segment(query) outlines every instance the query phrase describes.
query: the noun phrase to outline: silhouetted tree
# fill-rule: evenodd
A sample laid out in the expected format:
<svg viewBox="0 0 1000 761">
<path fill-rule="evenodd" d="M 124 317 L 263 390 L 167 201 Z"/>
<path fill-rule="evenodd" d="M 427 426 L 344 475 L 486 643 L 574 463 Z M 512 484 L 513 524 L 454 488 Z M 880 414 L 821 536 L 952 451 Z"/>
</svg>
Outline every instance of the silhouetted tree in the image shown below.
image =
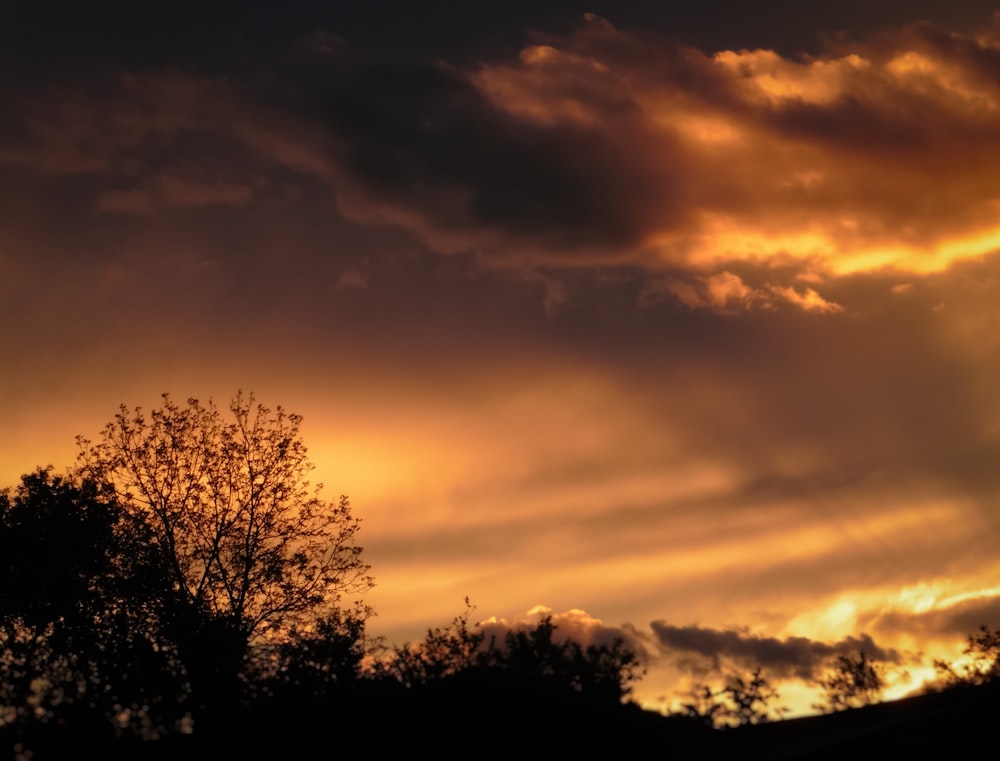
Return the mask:
<svg viewBox="0 0 1000 761">
<path fill-rule="evenodd" d="M 683 704 L 680 714 L 715 728 L 736 727 L 764 723 L 787 712 L 786 707 L 775 704 L 780 697 L 778 691 L 763 674 L 762 668 L 758 665 L 748 677 L 734 672 L 727 675 L 722 688 L 714 691 L 706 685 L 696 685 L 690 695 L 690 702 Z"/>
<path fill-rule="evenodd" d="M 100 485 L 131 523 L 149 528 L 149 543 L 166 575 L 170 590 L 162 610 L 160 633 L 174 645 L 200 704 L 221 706 L 233 703 L 252 643 L 277 642 L 337 614 L 342 595 L 367 590 L 373 583 L 355 540 L 359 525 L 345 496 L 333 504 L 319 498 L 320 485 L 312 488 L 306 478 L 312 469 L 299 433 L 301 418 L 279 408 L 274 412 L 240 393 L 230 402 L 228 421 L 212 401 L 204 405 L 192 398 L 181 408 L 164 393 L 162 407 L 146 416 L 139 407 L 130 412 L 124 405 L 95 443 L 79 437 L 78 474 Z"/>
<path fill-rule="evenodd" d="M 470 617 L 475 608 L 466 597 L 464 612 L 454 618 L 448 626 L 429 629 L 424 639 L 417 643 L 407 643 L 395 647 L 389 655 L 376 663 L 376 675 L 386 677 L 406 687 L 414 687 L 459 674 L 470 669 L 486 665 L 489 659 L 484 649 L 484 634 L 474 626 L 470 629 Z"/>
<path fill-rule="evenodd" d="M 481 682 L 499 678 L 506 684 L 534 684 L 611 703 L 619 703 L 630 694 L 633 683 L 641 676 L 642 670 L 636 654 L 626 647 L 622 639 L 617 638 L 609 644 L 584 646 L 572 638 L 556 636 L 557 627 L 550 616 L 543 617 L 535 626 L 509 630 L 499 642 L 494 638 L 487 639 L 478 626 L 470 627 L 470 615 L 474 609 L 466 599 L 466 611 L 445 627 L 430 629 L 423 641 L 398 647 L 378 666 L 380 674 L 408 687 L 423 685 L 474 672 Z"/>
<path fill-rule="evenodd" d="M 266 657 L 259 658 L 254 676 L 258 689 L 269 693 L 264 697 L 291 702 L 314 701 L 329 697 L 354 685 L 361 676 L 362 664 L 366 656 L 365 624 L 369 611 L 361 605 L 352 610 L 336 610 L 318 619 L 305 631 L 294 630 L 285 638 L 266 651 Z"/>
<path fill-rule="evenodd" d="M 938 673 L 938 685 L 946 687 L 983 684 L 994 681 L 1000 676 L 1000 629 L 992 629 L 986 625 L 981 625 L 976 633 L 968 636 L 967 646 L 962 652 L 972 659 L 958 670 L 949 662 L 942 660 L 934 660 L 934 666 Z"/>
<path fill-rule="evenodd" d="M 870 705 L 880 701 L 885 684 L 884 674 L 880 666 L 870 661 L 864 651 L 860 651 L 856 658 L 846 654 L 838 656 L 834 669 L 821 683 L 825 697 L 825 703 L 815 705 L 814 708 L 830 712 Z"/>
<path fill-rule="evenodd" d="M 974 675 L 973 679 L 978 683 L 983 683 L 995 680 L 1000 674 L 1000 629 L 992 629 L 986 625 L 981 625 L 977 633 L 969 636 L 967 646 L 963 652 L 972 657 L 971 670 Z"/>
<path fill-rule="evenodd" d="M 786 708 L 774 705 L 780 694 L 763 675 L 761 666 L 757 666 L 749 677 L 745 678 L 738 674 L 731 674 L 727 679 L 723 693 L 730 703 L 727 718 L 737 726 L 765 723 L 772 718 L 772 712 L 779 715 L 786 712 Z"/>
<path fill-rule="evenodd" d="M 550 616 L 545 616 L 533 627 L 507 631 L 502 648 L 492 647 L 486 653 L 487 661 L 512 672 L 565 687 L 572 691 L 618 704 L 631 693 L 631 684 L 642 675 L 636 654 L 626 647 L 622 638 L 617 638 L 610 644 L 584 646 L 572 638 L 560 638 L 555 635 L 557 628 Z"/>
<path fill-rule="evenodd" d="M 726 709 L 725 704 L 719 700 L 719 694 L 706 684 L 696 684 L 688 695 L 689 701 L 683 704 L 677 715 L 687 718 L 712 728 L 717 728 L 723 725 L 723 719 Z"/>
<path fill-rule="evenodd" d="M 155 601 L 163 597 L 163 574 L 140 526 L 130 525 L 119 505 L 103 496 L 92 482 L 79 482 L 52 475 L 50 467 L 22 477 L 20 486 L 0 492 L 0 715 L 0 726 L 23 735 L 36 725 L 72 727 L 74 731 L 107 732 L 112 727 L 155 734 L 177 719 L 182 689 L 170 651 L 157 647 L 150 635 L 149 622 L 157 616 Z"/>
</svg>

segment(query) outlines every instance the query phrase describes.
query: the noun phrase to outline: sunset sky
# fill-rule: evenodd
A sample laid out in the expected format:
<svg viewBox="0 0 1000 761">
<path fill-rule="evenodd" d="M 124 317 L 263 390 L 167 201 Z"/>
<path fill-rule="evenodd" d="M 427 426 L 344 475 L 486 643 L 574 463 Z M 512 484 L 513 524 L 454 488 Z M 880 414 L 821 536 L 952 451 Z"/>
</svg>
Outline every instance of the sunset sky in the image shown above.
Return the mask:
<svg viewBox="0 0 1000 761">
<path fill-rule="evenodd" d="M 402 643 L 476 605 L 475 617 L 509 625 L 551 611 L 564 630 L 586 639 L 624 634 L 650 669 L 636 696 L 651 705 L 722 668 L 764 667 L 795 706 L 809 705 L 809 685 L 832 656 L 864 649 L 888 668 L 896 696 L 931 676 L 931 658 L 956 655 L 979 624 L 1000 625 L 1000 18 L 993 2 L 749 0 L 735 3 L 401 2 L 220 3 L 187 15 L 171 4 L 133 4 L 98 14 L 86 4 L 5 3 L 0 16 L 0 480 L 8 486 L 39 465 L 72 466 L 78 433 L 93 438 L 121 405 L 157 407 L 162 393 L 225 403 L 239 388 L 304 417 L 303 435 L 328 498 L 349 494 L 376 582 L 369 632 Z"/>
</svg>

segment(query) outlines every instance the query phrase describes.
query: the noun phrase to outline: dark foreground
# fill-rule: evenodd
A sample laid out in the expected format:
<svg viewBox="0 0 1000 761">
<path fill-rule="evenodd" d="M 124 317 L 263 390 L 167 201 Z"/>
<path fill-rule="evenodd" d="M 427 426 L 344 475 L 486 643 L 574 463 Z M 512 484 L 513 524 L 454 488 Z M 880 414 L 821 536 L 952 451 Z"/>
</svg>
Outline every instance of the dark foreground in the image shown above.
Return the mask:
<svg viewBox="0 0 1000 761">
<path fill-rule="evenodd" d="M 76 758 L 96 752 L 109 759 L 242 759 L 306 758 L 327 759 L 425 751 L 437 758 L 471 758 L 484 752 L 531 758 L 636 754 L 685 755 L 698 759 L 762 758 L 777 761 L 801 759 L 873 759 L 974 754 L 990 757 L 997 746 L 996 717 L 1000 701 L 1000 688 L 994 685 L 962 688 L 830 715 L 788 720 L 726 731 L 714 730 L 692 720 L 645 711 L 632 704 L 609 706 L 569 695 L 527 693 L 522 689 L 481 694 L 457 684 L 416 692 L 351 696 L 313 711 L 301 708 L 234 720 L 225 731 L 196 733 L 152 742 L 90 742 L 84 737 L 61 736 L 57 728 L 35 745 L 33 759 Z"/>
</svg>

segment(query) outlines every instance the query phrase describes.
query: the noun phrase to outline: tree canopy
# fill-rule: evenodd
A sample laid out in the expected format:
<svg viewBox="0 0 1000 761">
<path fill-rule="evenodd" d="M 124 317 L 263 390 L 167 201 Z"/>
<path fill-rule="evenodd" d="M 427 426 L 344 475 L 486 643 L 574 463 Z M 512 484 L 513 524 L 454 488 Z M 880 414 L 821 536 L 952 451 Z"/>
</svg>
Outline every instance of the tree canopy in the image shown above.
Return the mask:
<svg viewBox="0 0 1000 761">
<path fill-rule="evenodd" d="M 629 695 L 633 684 L 643 673 L 638 657 L 619 637 L 607 644 L 581 644 L 571 637 L 556 635 L 558 627 L 549 616 L 543 617 L 533 626 L 510 628 L 499 641 L 496 637 L 487 638 L 483 629 L 469 624 L 473 608 L 466 599 L 466 611 L 448 626 L 429 629 L 423 641 L 397 646 L 379 665 L 380 674 L 407 687 L 420 687 L 450 679 L 497 684 L 497 679 L 533 685 L 533 689 L 554 690 L 582 695 L 589 699 L 618 704 Z"/>
<path fill-rule="evenodd" d="M 122 510 L 92 483 L 52 475 L 50 468 L 25 475 L 16 488 L 0 492 L 0 555 L 3 559 L 0 589 L 0 728 L 9 723 L 27 732 L 34 725 L 68 725 L 84 705 L 86 715 L 112 719 L 120 731 L 136 722 L 150 722 L 166 703 L 170 722 L 179 717 L 178 708 L 184 688 L 171 647 L 155 635 L 154 623 L 167 591 L 155 554 L 149 552 L 148 536 L 135 527 L 122 531 Z M 92 729 L 94 721 L 75 721 Z"/>
<path fill-rule="evenodd" d="M 162 406 L 147 413 L 123 405 L 95 442 L 79 436 L 76 478 L 92 485 L 121 513 L 116 532 L 141 543 L 164 581 L 142 626 L 159 651 L 170 652 L 197 714 L 220 724 L 219 714 L 236 710 L 251 671 L 260 675 L 273 666 L 281 648 L 298 647 L 316 632 L 340 626 L 345 637 L 359 639 L 368 610 L 360 599 L 348 604 L 342 598 L 368 590 L 373 583 L 356 538 L 360 525 L 344 495 L 332 503 L 321 498 L 322 485 L 311 485 L 307 478 L 313 468 L 300 434 L 301 417 L 278 408 L 273 411 L 239 391 L 225 410 L 190 397 L 182 407 L 164 393 Z"/>
<path fill-rule="evenodd" d="M 821 682 L 827 702 L 813 707 L 830 712 L 871 705 L 880 701 L 886 683 L 882 668 L 870 660 L 864 651 L 860 651 L 857 656 L 839 655 L 833 671 Z"/>
<path fill-rule="evenodd" d="M 66 476 L 53 476 L 51 466 L 23 477 L 20 486 L 0 493 L 0 735 L 69 748 L 86 732 L 125 734 L 146 739 L 189 731 L 193 725 L 223 731 L 255 700 L 263 704 L 268 693 L 297 691 L 310 682 L 312 695 L 331 694 L 359 677 L 368 607 L 356 595 L 374 585 L 356 538 L 360 525 L 345 496 L 328 503 L 307 479 L 312 469 L 300 433 L 301 417 L 258 404 L 252 395 L 236 394 L 226 410 L 191 399 L 179 406 L 164 394 L 162 407 L 148 412 L 123 406 L 94 442 L 79 436 L 78 465 Z"/>
<path fill-rule="evenodd" d="M 182 408 L 164 394 L 162 407 L 146 415 L 141 408 L 122 408 L 95 443 L 79 437 L 79 475 L 102 485 L 130 519 L 148 526 L 173 586 L 183 603 L 229 623 L 247 640 L 264 633 L 285 632 L 335 608 L 343 594 L 365 591 L 373 583 L 355 540 L 359 525 L 345 496 L 330 504 L 320 497 L 321 484 L 314 487 L 306 480 L 312 468 L 299 432 L 301 417 L 277 408 L 274 412 L 240 391 L 229 404 L 229 420 L 211 399 L 206 405 L 191 397 Z"/>
</svg>

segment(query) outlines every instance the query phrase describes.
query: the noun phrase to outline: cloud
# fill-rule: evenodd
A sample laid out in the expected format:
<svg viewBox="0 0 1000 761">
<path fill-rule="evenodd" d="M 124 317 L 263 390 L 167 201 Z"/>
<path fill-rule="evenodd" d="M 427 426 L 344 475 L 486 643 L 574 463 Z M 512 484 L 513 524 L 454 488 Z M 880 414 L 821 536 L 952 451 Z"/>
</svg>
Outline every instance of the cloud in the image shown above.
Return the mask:
<svg viewBox="0 0 1000 761">
<path fill-rule="evenodd" d="M 247 82 L 168 71 L 112 76 L 66 92 L 50 89 L 25 94 L 0 161 L 49 173 L 105 175 L 110 179 L 96 194 L 98 209 L 147 214 L 151 208 L 247 203 L 263 176 L 271 188 L 317 179 L 332 187 L 339 212 L 362 224 L 400 226 L 440 253 L 473 252 L 483 266 L 520 268 L 640 267 L 653 276 L 641 299 L 647 304 L 668 298 L 692 308 L 732 313 L 787 304 L 809 312 L 833 314 L 845 309 L 827 293 L 833 278 L 888 269 L 916 276 L 942 270 L 957 261 L 982 257 L 1000 248 L 1000 200 L 990 168 L 1000 156 L 1000 37 L 995 29 L 964 36 L 921 23 L 858 43 L 839 43 L 820 55 L 790 57 L 766 50 L 724 50 L 711 54 L 618 29 L 590 14 L 570 34 L 538 36 L 515 57 L 460 65 L 443 62 L 391 63 L 367 59 L 338 37 L 319 31 L 306 36 L 262 77 Z M 547 308 L 552 313 L 564 299 L 548 273 Z"/>
<path fill-rule="evenodd" d="M 1000 627 L 1000 595 L 985 593 L 962 596 L 960 600 L 945 601 L 927 610 L 916 611 L 899 608 L 891 608 L 872 614 L 869 620 L 873 628 L 888 635 L 906 634 L 928 639 L 963 638 L 976 632 L 980 626 Z"/>
<path fill-rule="evenodd" d="M 761 291 L 751 288 L 738 276 L 726 271 L 714 275 L 681 279 L 677 277 L 663 277 L 652 279 L 639 294 L 638 303 L 645 306 L 660 302 L 670 296 L 693 309 L 705 308 L 722 313 L 733 313 L 748 309 L 766 299 L 766 295 Z"/>
<path fill-rule="evenodd" d="M 726 270 L 715 274 L 704 276 L 686 274 L 682 275 L 653 276 L 639 294 L 637 303 L 641 306 L 649 306 L 672 298 L 692 309 L 704 309 L 723 314 L 735 314 L 753 309 L 769 310 L 782 303 L 790 304 L 804 311 L 822 313 L 836 313 L 844 310 L 841 305 L 826 300 L 813 289 L 806 286 L 801 292 L 792 286 L 767 285 L 762 288 L 751 287 L 739 276 Z"/>
<path fill-rule="evenodd" d="M 828 301 L 818 294 L 814 289 L 806 287 L 802 292 L 790 287 L 771 286 L 771 291 L 775 297 L 783 299 L 807 312 L 826 313 L 834 313 L 843 311 L 843 307 L 836 303 Z"/>
<path fill-rule="evenodd" d="M 658 644 L 669 654 L 681 662 L 698 669 L 697 660 L 691 661 L 692 655 L 709 663 L 712 670 L 718 671 L 722 660 L 732 661 L 744 668 L 752 668 L 758 665 L 779 678 L 795 677 L 807 681 L 815 679 L 832 658 L 839 655 L 853 655 L 863 650 L 874 661 L 898 663 L 902 656 L 895 650 L 881 647 L 867 634 L 848 637 L 831 644 L 803 637 L 790 637 L 783 639 L 755 635 L 746 630 L 736 629 L 716 629 L 692 625 L 679 627 L 668 624 L 664 621 L 654 621 L 650 625 Z"/>
<path fill-rule="evenodd" d="M 721 51 L 712 56 L 690 48 L 651 43 L 590 16 L 575 32 L 527 46 L 516 61 L 491 61 L 471 70 L 439 65 L 415 69 L 362 67 L 332 87 L 338 95 L 321 114 L 335 138 L 341 209 L 358 219 L 390 221 L 408 227 L 444 251 L 474 249 L 493 264 L 528 259 L 562 266 L 637 263 L 654 270 L 677 265 L 704 273 L 699 293 L 678 286 L 681 299 L 715 306 L 743 301 L 787 301 L 811 312 L 840 311 L 816 289 L 793 290 L 788 282 L 764 283 L 765 298 L 724 287 L 735 262 L 767 268 L 789 264 L 800 273 L 821 271 L 833 276 L 888 268 L 917 274 L 940 270 L 957 260 L 982 256 L 1000 246 L 999 199 L 987 168 L 1000 152 L 1000 45 L 993 31 L 962 38 L 922 24 L 816 57 L 787 58 L 766 50 Z"/>
<path fill-rule="evenodd" d="M 98 209 L 144 213 L 151 208 L 247 203 L 263 185 L 289 179 L 289 174 L 312 177 L 329 174 L 329 166 L 319 132 L 287 112 L 273 110 L 250 93 L 222 77 L 199 76 L 166 69 L 123 74 L 115 72 L 85 83 L 55 81 L 38 90 L 19 92 L 19 109 L 11 118 L 11 136 L 0 151 L 0 163 L 52 176 L 96 177 L 103 180 L 96 203 Z"/>
</svg>

